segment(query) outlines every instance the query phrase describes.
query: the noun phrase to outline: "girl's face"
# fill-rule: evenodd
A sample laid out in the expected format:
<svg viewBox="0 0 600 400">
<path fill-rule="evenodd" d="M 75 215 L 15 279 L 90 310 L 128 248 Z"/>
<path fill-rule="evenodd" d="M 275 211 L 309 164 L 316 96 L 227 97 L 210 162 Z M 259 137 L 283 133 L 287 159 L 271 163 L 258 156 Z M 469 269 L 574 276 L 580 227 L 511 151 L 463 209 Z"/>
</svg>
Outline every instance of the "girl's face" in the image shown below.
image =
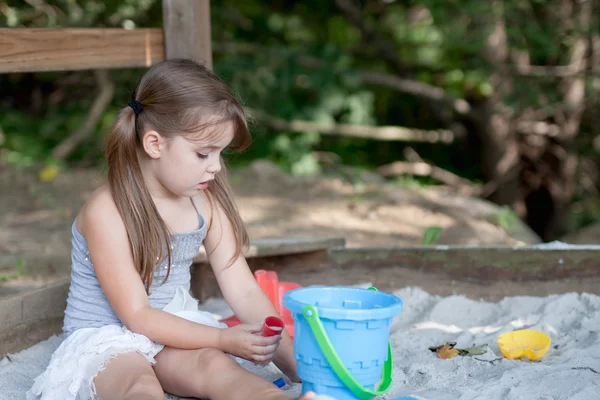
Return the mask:
<svg viewBox="0 0 600 400">
<path fill-rule="evenodd" d="M 157 183 L 173 195 L 180 197 L 193 197 L 200 191 L 206 189 L 214 178 L 216 173 L 221 170 L 220 154 L 230 144 L 234 137 L 233 124 L 229 123 L 225 126 L 218 126 L 219 135 L 209 141 L 179 136 L 169 139 L 160 138 L 159 153 L 158 158 L 149 154 L 154 160 L 152 167 L 153 175 Z"/>
</svg>

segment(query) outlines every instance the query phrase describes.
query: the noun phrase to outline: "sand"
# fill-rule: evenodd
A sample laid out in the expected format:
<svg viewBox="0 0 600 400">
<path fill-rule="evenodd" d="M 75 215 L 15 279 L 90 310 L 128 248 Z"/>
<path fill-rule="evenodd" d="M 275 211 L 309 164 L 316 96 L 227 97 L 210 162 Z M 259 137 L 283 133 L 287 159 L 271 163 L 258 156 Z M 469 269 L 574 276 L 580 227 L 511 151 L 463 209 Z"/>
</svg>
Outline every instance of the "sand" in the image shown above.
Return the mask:
<svg viewBox="0 0 600 400">
<path fill-rule="evenodd" d="M 600 399 L 600 374 L 591 370 L 600 372 L 600 296 L 573 293 L 543 297 L 510 297 L 496 303 L 470 300 L 462 296 L 439 297 L 431 296 L 417 288 L 406 288 L 396 293 L 404 300 L 405 308 L 392 327 L 392 340 L 396 365 L 394 386 L 390 394 L 396 396 L 409 394 L 425 399 L 451 399 L 522 400 Z M 496 340 L 500 333 L 524 328 L 539 330 L 549 335 L 552 341 L 550 350 L 540 362 L 508 360 L 502 356 Z M 458 349 L 486 343 L 490 348 L 485 355 L 470 357 L 457 357 L 445 360 L 428 351 L 426 347 L 443 344 L 448 341 L 456 341 Z"/>
<path fill-rule="evenodd" d="M 460 295 L 444 297 L 433 296 L 418 288 L 405 288 L 395 293 L 404 301 L 404 310 L 394 321 L 391 330 L 395 366 L 393 387 L 384 399 L 411 395 L 418 399 L 445 400 L 461 399 L 510 400 L 600 400 L 600 296 L 583 293 L 572 293 L 542 297 L 508 297 L 496 303 L 472 300 Z M 57 336 L 0 361 L 0 400 L 21 400 L 34 377 L 41 373 L 51 354 L 61 341 Z M 497 346 L 497 338 L 500 333 L 523 328 L 541 330 L 552 338 L 551 350 L 538 362 L 505 359 Z M 479 356 L 458 356 L 451 359 L 441 359 L 427 348 L 450 341 L 457 341 L 457 349 L 488 343 L 487 353 Z M 202 308 L 226 317 L 231 312 L 222 300 L 210 299 Z M 271 366 L 266 368 L 255 368 L 256 372 L 272 380 L 281 377 L 276 368 Z M 300 390 L 299 385 L 287 385 L 286 389 L 296 396 Z"/>
</svg>

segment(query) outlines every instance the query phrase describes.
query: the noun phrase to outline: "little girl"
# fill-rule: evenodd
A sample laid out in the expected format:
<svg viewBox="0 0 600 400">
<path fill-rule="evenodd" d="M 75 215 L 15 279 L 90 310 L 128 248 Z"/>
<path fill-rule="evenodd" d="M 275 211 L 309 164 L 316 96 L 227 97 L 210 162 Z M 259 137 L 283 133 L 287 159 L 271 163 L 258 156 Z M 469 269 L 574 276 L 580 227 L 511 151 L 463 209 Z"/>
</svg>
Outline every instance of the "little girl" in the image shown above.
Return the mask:
<svg viewBox="0 0 600 400">
<path fill-rule="evenodd" d="M 288 395 L 270 382 L 244 369 L 242 358 L 261 365 L 273 361 L 291 380 L 298 381 L 292 343 L 287 333 L 265 338 L 260 333 L 263 318 L 276 314 L 275 308 L 257 284 L 241 252 L 249 240 L 233 199 L 221 158 L 223 149 L 243 150 L 251 140 L 243 109 L 228 87 L 206 68 L 187 60 L 168 60 L 155 65 L 142 78 L 129 105 L 122 109 L 107 142 L 108 183 L 97 189 L 78 214 L 72 226 L 72 275 L 63 328 L 65 339 L 53 355 L 46 371 L 37 378 L 27 394 L 28 399 L 67 400 L 165 399 L 164 390 L 178 396 L 217 399 L 289 399 Z M 244 324 L 229 328 L 215 320 L 210 314 L 198 311 L 198 302 L 190 296 L 190 264 L 203 244 L 225 299 Z"/>
</svg>

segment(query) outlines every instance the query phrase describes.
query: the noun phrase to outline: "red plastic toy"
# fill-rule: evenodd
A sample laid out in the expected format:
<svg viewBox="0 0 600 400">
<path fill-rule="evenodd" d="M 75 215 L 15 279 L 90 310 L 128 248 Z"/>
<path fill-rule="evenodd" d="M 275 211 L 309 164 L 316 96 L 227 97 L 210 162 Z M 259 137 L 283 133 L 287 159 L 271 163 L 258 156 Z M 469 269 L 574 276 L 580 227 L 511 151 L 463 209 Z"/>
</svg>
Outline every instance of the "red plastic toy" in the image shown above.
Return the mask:
<svg viewBox="0 0 600 400">
<path fill-rule="evenodd" d="M 269 336 L 273 336 L 281 334 L 285 326 L 283 320 L 277 317 L 273 316 L 268 316 L 265 320 L 263 324 L 262 331 L 262 335 L 267 337 Z"/>
<path fill-rule="evenodd" d="M 275 307 L 279 315 L 284 322 L 285 328 L 290 336 L 294 337 L 294 323 L 291 313 L 281 304 L 281 300 L 284 294 L 288 291 L 303 287 L 296 282 L 279 282 L 279 281 L 276 271 L 257 270 L 254 274 L 256 280 L 261 288 L 267 295 Z M 239 319 L 235 315 L 220 321 L 231 327 L 240 324 Z"/>
</svg>

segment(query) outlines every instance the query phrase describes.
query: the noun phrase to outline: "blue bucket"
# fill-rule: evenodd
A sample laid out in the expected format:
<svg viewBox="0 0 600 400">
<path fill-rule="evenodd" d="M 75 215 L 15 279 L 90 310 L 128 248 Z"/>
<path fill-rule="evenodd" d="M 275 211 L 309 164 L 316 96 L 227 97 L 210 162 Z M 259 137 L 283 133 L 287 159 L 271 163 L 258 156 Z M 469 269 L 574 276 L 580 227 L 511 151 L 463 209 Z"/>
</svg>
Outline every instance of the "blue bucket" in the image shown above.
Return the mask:
<svg viewBox="0 0 600 400">
<path fill-rule="evenodd" d="M 283 305 L 292 313 L 294 320 L 294 355 L 297 362 L 297 372 L 303 383 L 302 392 L 313 391 L 319 394 L 328 395 L 338 400 L 351 399 L 370 399 L 387 391 L 391 385 L 392 365 L 391 347 L 389 343 L 389 330 L 393 318 L 402 311 L 402 300 L 396 296 L 378 291 L 374 288 L 364 289 L 341 287 L 306 287 L 287 292 L 283 297 Z"/>
</svg>

